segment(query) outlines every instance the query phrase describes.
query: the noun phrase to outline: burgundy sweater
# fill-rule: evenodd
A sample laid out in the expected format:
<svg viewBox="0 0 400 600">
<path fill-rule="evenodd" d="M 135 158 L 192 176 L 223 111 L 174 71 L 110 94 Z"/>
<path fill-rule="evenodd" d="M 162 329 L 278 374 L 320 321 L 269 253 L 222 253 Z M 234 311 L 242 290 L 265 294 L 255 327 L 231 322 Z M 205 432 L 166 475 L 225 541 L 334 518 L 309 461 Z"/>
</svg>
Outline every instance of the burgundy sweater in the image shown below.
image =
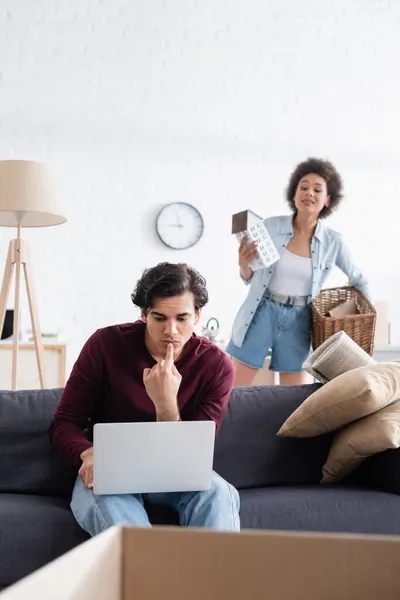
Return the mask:
<svg viewBox="0 0 400 600">
<path fill-rule="evenodd" d="M 75 364 L 51 423 L 49 432 L 51 444 L 62 453 L 80 464 L 80 454 L 92 445 L 92 429 L 96 422 L 133 422 L 156 421 L 155 406 L 148 396 L 143 383 L 143 368 L 155 366 L 156 362 L 147 349 L 144 341 L 145 325 L 141 320 L 133 323 L 112 326 L 97 330 L 86 342 Z M 181 420 L 214 420 L 218 429 L 228 404 L 233 384 L 233 366 L 228 356 L 206 338 L 193 334 L 175 364 L 182 377 L 178 395 L 178 404 Z"/>
</svg>

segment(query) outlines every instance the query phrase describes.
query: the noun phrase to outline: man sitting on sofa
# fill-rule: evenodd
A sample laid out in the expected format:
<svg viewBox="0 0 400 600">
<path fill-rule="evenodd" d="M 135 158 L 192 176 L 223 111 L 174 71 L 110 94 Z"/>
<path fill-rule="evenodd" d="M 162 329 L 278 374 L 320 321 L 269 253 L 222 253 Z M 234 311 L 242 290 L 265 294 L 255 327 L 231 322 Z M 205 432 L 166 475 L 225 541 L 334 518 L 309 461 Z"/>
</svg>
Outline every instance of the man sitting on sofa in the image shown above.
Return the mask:
<svg viewBox="0 0 400 600">
<path fill-rule="evenodd" d="M 229 400 L 233 384 L 233 368 L 229 357 L 207 339 L 196 335 L 193 328 L 199 321 L 202 308 L 209 300 L 204 278 L 195 270 L 184 264 L 162 263 L 145 271 L 131 296 L 133 303 L 141 309 L 141 319 L 133 323 L 110 326 L 97 330 L 86 342 L 74 366 L 50 426 L 50 441 L 55 448 L 75 461 L 79 469 L 71 501 L 71 509 L 79 525 L 92 536 L 116 524 L 150 526 L 142 495 L 96 495 L 93 491 L 93 460 L 92 433 L 86 435 L 83 430 L 92 428 L 96 422 L 121 422 L 214 420 L 218 431 Z M 239 492 L 214 472 L 211 488 L 205 491 L 164 494 L 163 503 L 178 510 L 181 525 L 222 530 L 239 530 Z M 147 500 L 151 504 L 152 494 L 147 494 Z"/>
</svg>

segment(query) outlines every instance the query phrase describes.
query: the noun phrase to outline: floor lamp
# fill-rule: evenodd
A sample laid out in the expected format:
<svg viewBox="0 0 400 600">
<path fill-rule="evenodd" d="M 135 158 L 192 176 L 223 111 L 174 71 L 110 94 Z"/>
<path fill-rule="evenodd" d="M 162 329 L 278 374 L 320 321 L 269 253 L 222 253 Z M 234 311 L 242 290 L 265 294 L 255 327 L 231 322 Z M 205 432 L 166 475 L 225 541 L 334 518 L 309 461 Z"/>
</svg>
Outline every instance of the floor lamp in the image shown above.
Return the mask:
<svg viewBox="0 0 400 600">
<path fill-rule="evenodd" d="M 0 333 L 3 328 L 5 317 L 8 297 L 10 292 L 13 275 L 15 269 L 15 281 L 11 389 L 15 390 L 17 386 L 17 370 L 19 339 L 19 323 L 21 268 L 24 274 L 33 333 L 40 384 L 42 388 L 46 387 L 43 340 L 40 327 L 28 245 L 21 237 L 21 227 L 44 227 L 64 223 L 66 220 L 61 211 L 57 194 L 50 171 L 46 165 L 34 161 L 12 160 L 0 161 L 0 226 L 17 227 L 17 238 L 10 241 L 6 261 L 0 295 Z"/>
</svg>

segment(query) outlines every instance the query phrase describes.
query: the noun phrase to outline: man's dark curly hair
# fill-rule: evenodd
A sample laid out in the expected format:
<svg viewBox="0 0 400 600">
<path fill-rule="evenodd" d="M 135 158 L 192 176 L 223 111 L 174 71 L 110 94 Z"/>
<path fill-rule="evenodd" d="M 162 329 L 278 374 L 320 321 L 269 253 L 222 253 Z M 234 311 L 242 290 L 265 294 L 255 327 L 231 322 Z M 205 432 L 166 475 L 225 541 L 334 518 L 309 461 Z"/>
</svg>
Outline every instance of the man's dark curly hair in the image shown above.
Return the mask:
<svg viewBox="0 0 400 600">
<path fill-rule="evenodd" d="M 324 206 L 319 215 L 319 218 L 326 218 L 335 210 L 340 203 L 343 197 L 342 190 L 342 181 L 341 177 L 331 162 L 316 158 L 310 157 L 305 161 L 297 165 L 290 177 L 286 192 L 286 198 L 293 212 L 296 214 L 297 210 L 295 206 L 294 197 L 300 180 L 306 175 L 313 173 L 317 174 L 325 180 L 327 185 L 327 192 L 330 197 L 330 203 L 328 207 Z"/>
<path fill-rule="evenodd" d="M 143 272 L 142 276 L 137 282 L 134 291 L 131 295 L 132 302 L 146 313 L 151 308 L 156 298 L 165 298 L 182 295 L 186 292 L 191 292 L 194 297 L 194 302 L 196 311 L 208 303 L 208 292 L 206 286 L 206 280 L 202 277 L 198 271 L 184 263 L 171 263 L 163 262 L 154 267 L 147 269 Z"/>
</svg>

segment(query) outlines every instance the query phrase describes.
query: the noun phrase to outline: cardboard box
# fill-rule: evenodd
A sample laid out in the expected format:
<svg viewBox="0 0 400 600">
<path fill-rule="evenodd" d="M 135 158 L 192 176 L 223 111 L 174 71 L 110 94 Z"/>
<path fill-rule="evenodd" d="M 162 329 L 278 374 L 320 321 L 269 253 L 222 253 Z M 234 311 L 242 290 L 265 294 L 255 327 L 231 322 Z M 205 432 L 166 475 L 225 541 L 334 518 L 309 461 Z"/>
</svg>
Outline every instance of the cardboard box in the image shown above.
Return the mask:
<svg viewBox="0 0 400 600">
<path fill-rule="evenodd" d="M 0 600 L 259 600 L 397 600 L 400 596 L 400 537 L 395 537 L 289 533 L 281 532 L 258 532 L 226 533 L 175 527 L 144 528 L 114 527 L 83 544 L 1 593 Z"/>
</svg>

